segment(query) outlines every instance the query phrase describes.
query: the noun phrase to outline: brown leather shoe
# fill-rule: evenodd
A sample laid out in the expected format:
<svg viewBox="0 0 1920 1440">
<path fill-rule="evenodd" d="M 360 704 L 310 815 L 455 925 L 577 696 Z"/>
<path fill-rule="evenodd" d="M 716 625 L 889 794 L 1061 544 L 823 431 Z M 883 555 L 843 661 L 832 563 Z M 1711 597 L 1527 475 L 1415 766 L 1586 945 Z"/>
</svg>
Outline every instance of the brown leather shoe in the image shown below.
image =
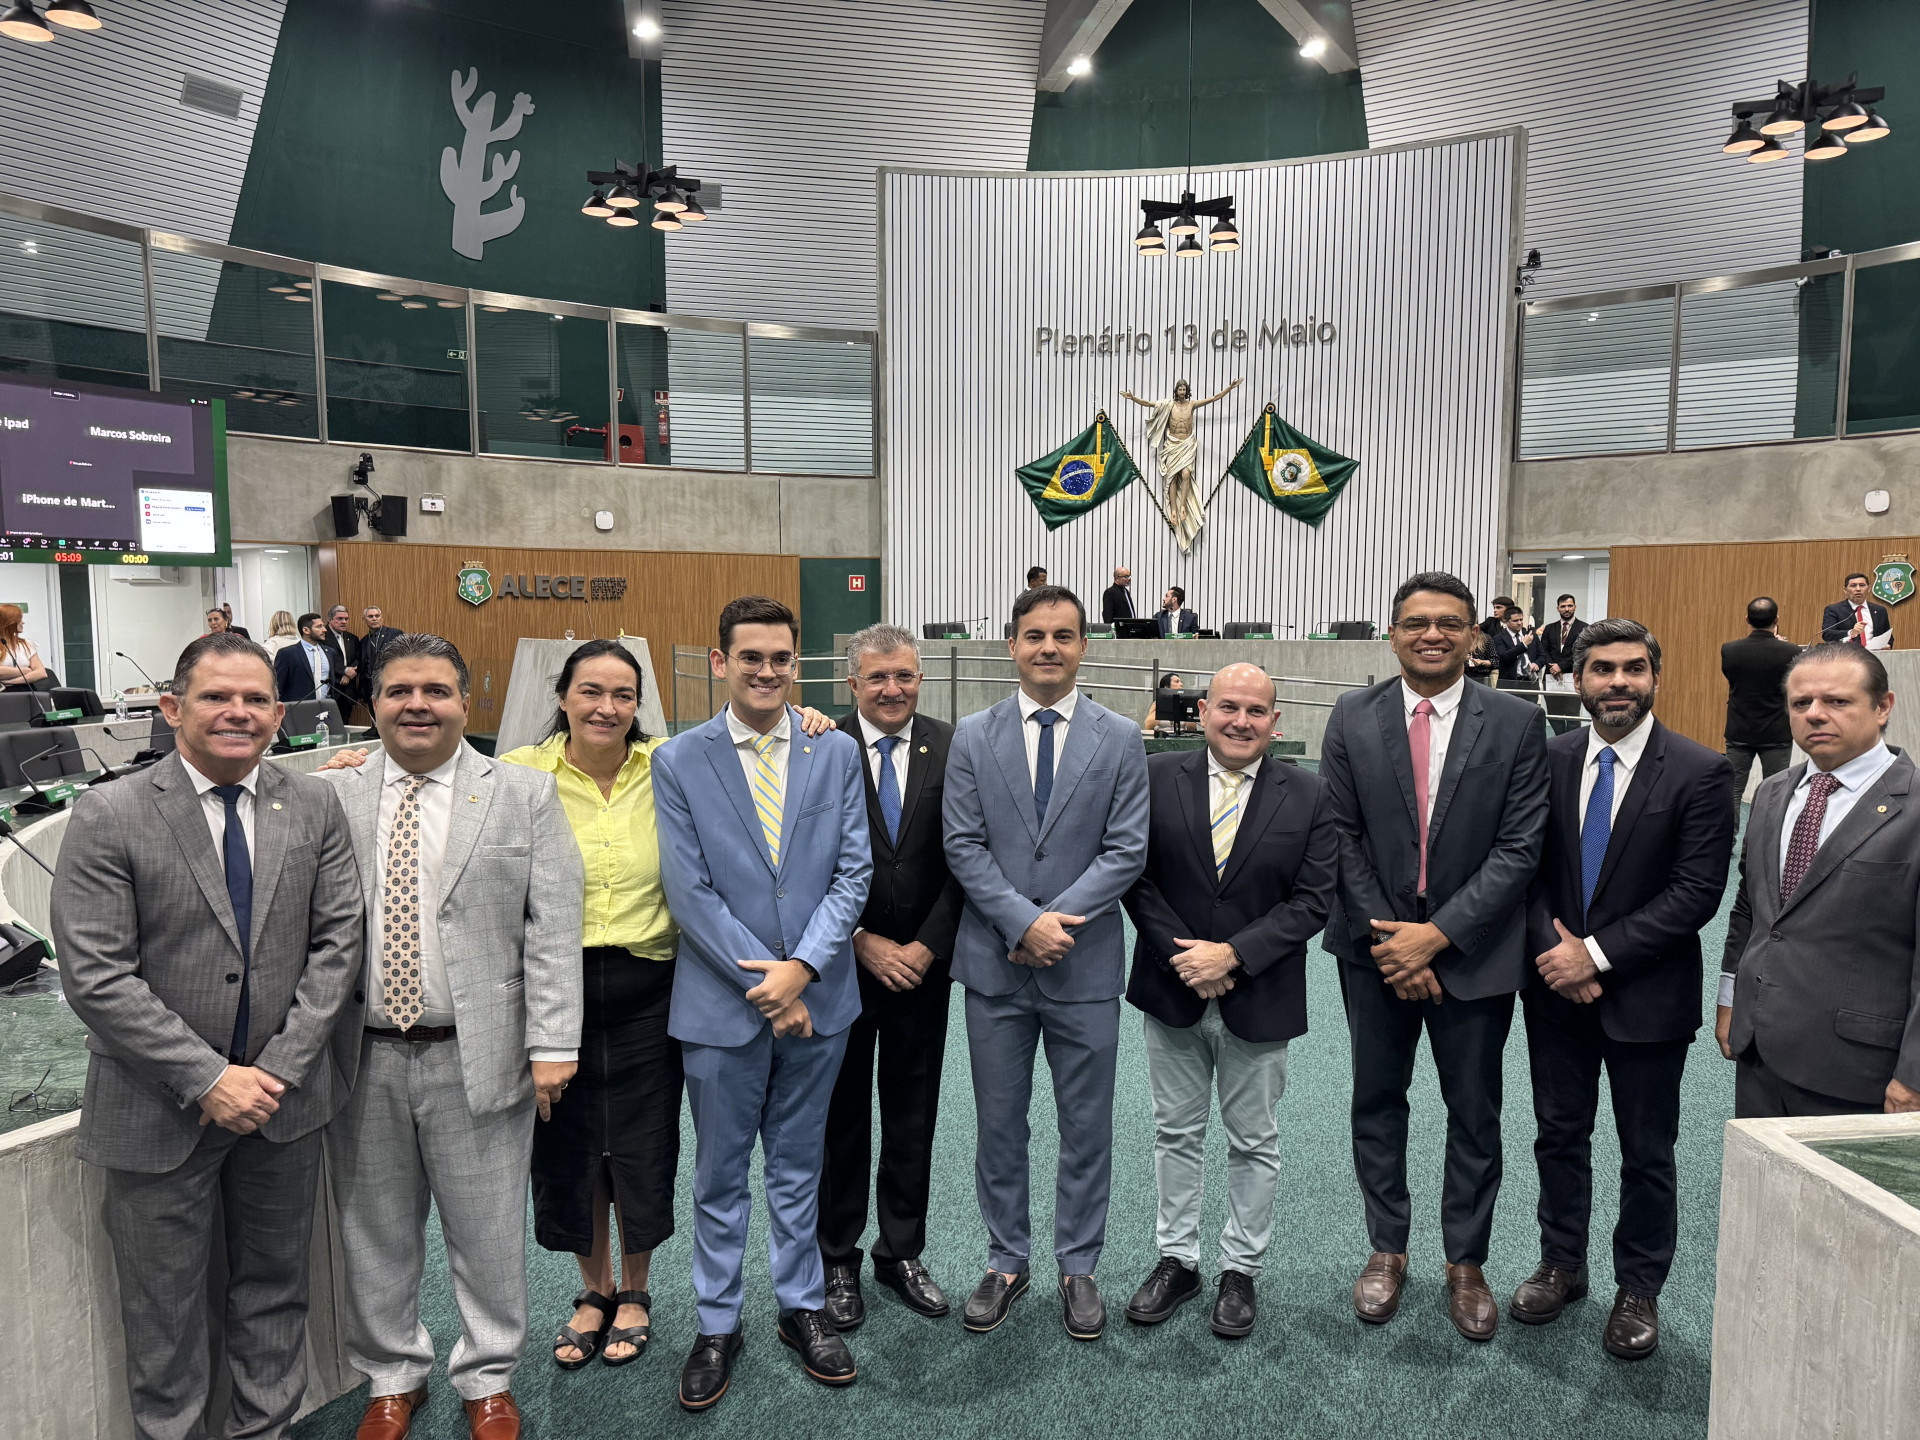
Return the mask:
<svg viewBox="0 0 1920 1440">
<path fill-rule="evenodd" d="M 502 1391 L 476 1400 L 465 1400 L 464 1407 L 472 1440 L 521 1440 L 521 1417 L 510 1391 Z"/>
<path fill-rule="evenodd" d="M 1517 1288 L 1509 1304 L 1509 1313 L 1512 1318 L 1523 1323 L 1538 1325 L 1555 1321 L 1567 1304 L 1585 1297 L 1589 1293 L 1588 1268 L 1583 1265 L 1573 1269 L 1562 1269 L 1543 1262 L 1530 1277 Z"/>
<path fill-rule="evenodd" d="M 1451 1320 L 1464 1337 L 1477 1342 L 1485 1342 L 1493 1337 L 1497 1329 L 1498 1308 L 1480 1267 L 1476 1265 L 1447 1263 L 1446 1270 Z"/>
<path fill-rule="evenodd" d="M 1405 1283 L 1408 1260 L 1406 1253 L 1393 1254 L 1374 1251 L 1353 1287 L 1353 1304 L 1357 1318 L 1371 1324 L 1384 1324 L 1397 1313 Z"/>
<path fill-rule="evenodd" d="M 1640 1295 L 1622 1288 L 1618 1292 L 1604 1332 L 1603 1345 L 1609 1353 L 1622 1360 L 1636 1360 L 1646 1358 L 1657 1348 L 1659 1333 L 1656 1299 Z"/>
<path fill-rule="evenodd" d="M 381 1396 L 371 1399 L 356 1431 L 356 1440 L 403 1440 L 408 1435 L 413 1413 L 427 1402 L 429 1388 L 424 1383 L 409 1394 Z"/>
</svg>

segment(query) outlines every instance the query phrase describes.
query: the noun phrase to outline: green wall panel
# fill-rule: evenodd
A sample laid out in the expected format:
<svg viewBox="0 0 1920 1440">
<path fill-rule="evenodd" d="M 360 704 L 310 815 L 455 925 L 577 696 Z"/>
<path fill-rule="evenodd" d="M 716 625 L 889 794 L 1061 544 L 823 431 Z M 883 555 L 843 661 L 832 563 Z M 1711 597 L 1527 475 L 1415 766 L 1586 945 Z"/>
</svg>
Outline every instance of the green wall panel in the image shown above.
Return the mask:
<svg viewBox="0 0 1920 1440">
<path fill-rule="evenodd" d="M 880 565 L 879 557 L 848 559 L 803 558 L 799 561 L 800 607 L 803 655 L 826 655 L 832 652 L 835 634 L 850 634 L 881 620 Z M 838 713 L 832 699 L 836 690 L 822 683 L 802 686 L 804 702 L 831 713 Z M 803 679 L 829 678 L 834 672 L 830 661 L 816 660 L 803 665 Z M 849 578 L 855 576 L 863 577 L 864 590 L 850 590 Z"/>
<path fill-rule="evenodd" d="M 1196 0 L 1193 24 L 1192 164 L 1205 165 L 1281 159 L 1367 148 L 1359 71 L 1331 74 L 1299 55 L 1296 41 L 1254 0 Z M 1125 169 L 1184 165 L 1188 158 L 1187 6 L 1164 0 L 1136 0 L 1100 46 L 1091 75 L 1075 81 L 1065 92 L 1036 94 L 1028 166 L 1033 171 Z"/>
</svg>

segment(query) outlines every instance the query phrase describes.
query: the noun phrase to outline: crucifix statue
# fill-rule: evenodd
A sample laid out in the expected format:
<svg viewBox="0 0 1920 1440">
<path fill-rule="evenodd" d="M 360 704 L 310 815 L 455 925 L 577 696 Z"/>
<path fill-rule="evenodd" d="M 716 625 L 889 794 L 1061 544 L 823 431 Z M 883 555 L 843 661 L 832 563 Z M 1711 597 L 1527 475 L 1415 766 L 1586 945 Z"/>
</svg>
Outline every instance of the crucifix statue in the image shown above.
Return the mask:
<svg viewBox="0 0 1920 1440">
<path fill-rule="evenodd" d="M 1197 453 L 1194 412 L 1223 398 L 1242 382 L 1238 379 L 1210 398 L 1194 401 L 1188 380 L 1178 380 L 1171 397 L 1150 402 L 1123 390 L 1123 397 L 1150 410 L 1147 433 L 1155 448 L 1165 496 L 1165 511 L 1183 553 L 1188 553 L 1204 522 L 1205 513 L 1195 480 Z"/>
</svg>

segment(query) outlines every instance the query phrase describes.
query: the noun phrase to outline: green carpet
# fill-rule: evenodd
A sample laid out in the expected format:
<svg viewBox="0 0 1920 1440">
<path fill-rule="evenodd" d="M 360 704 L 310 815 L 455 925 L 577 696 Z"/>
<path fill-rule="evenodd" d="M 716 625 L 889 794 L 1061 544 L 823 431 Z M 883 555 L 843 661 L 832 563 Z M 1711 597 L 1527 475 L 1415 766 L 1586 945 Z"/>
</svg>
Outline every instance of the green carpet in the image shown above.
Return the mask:
<svg viewBox="0 0 1920 1440">
<path fill-rule="evenodd" d="M 1600 1335 L 1613 1294 L 1609 1236 L 1617 1211 L 1618 1151 L 1605 1099 L 1595 1139 L 1594 1292 L 1549 1327 L 1524 1327 L 1504 1319 L 1505 1299 L 1539 1260 L 1529 1083 L 1519 1008 L 1507 1050 L 1506 1168 L 1487 1273 L 1504 1318 L 1497 1338 L 1483 1346 L 1462 1339 L 1447 1320 L 1438 1215 L 1445 1116 L 1424 1044 L 1412 1094 L 1413 1278 L 1394 1322 L 1378 1329 L 1356 1322 L 1349 1287 L 1369 1252 L 1348 1140 L 1349 1052 L 1333 960 L 1316 949 L 1310 960 L 1311 1033 L 1293 1042 L 1288 1089 L 1280 1109 L 1284 1168 L 1269 1266 L 1258 1283 L 1259 1328 L 1245 1341 L 1216 1339 L 1205 1326 L 1209 1298 L 1185 1305 L 1173 1320 L 1154 1330 L 1131 1326 L 1121 1312 L 1155 1259 L 1152 1124 L 1140 1015 L 1124 1008 L 1115 1119 L 1114 1173 L 1108 1242 L 1097 1276 L 1108 1301 L 1109 1330 L 1097 1343 L 1072 1341 L 1061 1327 L 1049 1251 L 1055 1134 L 1043 1063 L 1037 1075 L 1033 1127 L 1035 1286 L 999 1330 L 983 1337 L 965 1333 L 957 1309 L 985 1266 L 985 1233 L 972 1190 L 973 1114 L 958 988 L 946 1056 L 927 1263 L 957 1312 L 941 1322 L 924 1321 L 866 1277 L 869 1319 L 849 1340 L 861 1369 L 857 1385 L 828 1391 L 777 1340 L 757 1174 L 753 1236 L 747 1253 L 745 1348 L 731 1391 L 712 1412 L 685 1415 L 674 1400 L 680 1366 L 695 1330 L 689 1263 L 692 1131 L 685 1123 L 676 1234 L 655 1256 L 652 1288 L 655 1343 L 639 1361 L 619 1370 L 557 1371 L 546 1338 L 566 1319 L 578 1272 L 571 1257 L 541 1252 L 529 1239 L 533 1332 L 514 1389 L 533 1437 L 826 1435 L 937 1437 L 1282 1436 L 1521 1437 L 1590 1433 L 1612 1440 L 1704 1435 L 1706 1427 L 1723 1122 L 1732 1117 L 1733 1074 L 1704 1031 L 1690 1053 L 1679 1138 L 1680 1246 L 1661 1305 L 1662 1346 L 1650 1360 L 1626 1365 L 1604 1354 Z M 444 1380 L 445 1357 L 459 1329 L 435 1235 L 423 1308 L 442 1360 L 429 1407 L 415 1422 L 415 1436 L 465 1437 L 463 1416 Z M 1224 1144 L 1214 1127 L 1202 1267 L 1210 1298 L 1223 1215 Z M 363 1386 L 301 1423 L 297 1440 L 350 1440 L 367 1395 Z M 1712 985 L 1732 892 L 1703 938 Z"/>
</svg>

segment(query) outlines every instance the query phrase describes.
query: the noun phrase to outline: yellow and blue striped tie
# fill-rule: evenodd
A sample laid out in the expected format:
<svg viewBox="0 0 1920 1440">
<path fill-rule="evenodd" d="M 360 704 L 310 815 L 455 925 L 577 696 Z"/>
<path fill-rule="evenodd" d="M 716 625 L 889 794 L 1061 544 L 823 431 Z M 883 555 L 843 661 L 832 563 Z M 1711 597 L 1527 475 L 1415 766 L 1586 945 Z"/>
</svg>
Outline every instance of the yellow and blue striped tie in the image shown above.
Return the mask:
<svg viewBox="0 0 1920 1440">
<path fill-rule="evenodd" d="M 1244 775 L 1240 771 L 1222 770 L 1219 775 L 1220 787 L 1220 799 L 1214 808 L 1211 820 L 1212 843 L 1217 878 L 1223 874 L 1225 865 L 1232 849 L 1240 817 L 1238 794 Z"/>
<path fill-rule="evenodd" d="M 753 740 L 756 762 L 753 788 L 755 806 L 773 863 L 778 866 L 782 826 L 782 797 L 778 774 L 772 759 L 772 749 L 778 737 L 767 735 Z"/>
</svg>

